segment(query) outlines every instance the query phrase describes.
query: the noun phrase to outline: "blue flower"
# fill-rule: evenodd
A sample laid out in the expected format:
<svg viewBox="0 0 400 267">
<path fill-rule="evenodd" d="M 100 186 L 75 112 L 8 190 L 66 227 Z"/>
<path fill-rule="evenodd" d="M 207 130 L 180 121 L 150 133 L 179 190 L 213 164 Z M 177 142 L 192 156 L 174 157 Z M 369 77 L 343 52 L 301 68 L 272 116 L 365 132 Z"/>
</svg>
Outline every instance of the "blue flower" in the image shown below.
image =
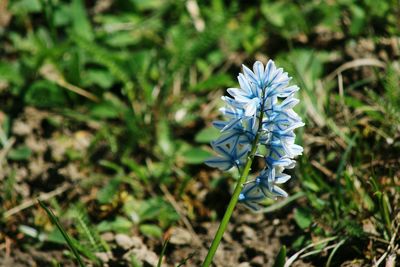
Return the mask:
<svg viewBox="0 0 400 267">
<path fill-rule="evenodd" d="M 241 123 L 238 123 L 230 127 L 229 131 L 224 130 L 229 122 L 225 121 L 217 121 L 213 122 L 214 127 L 221 130 L 222 134 L 213 144 L 221 144 L 225 143 L 230 142 L 239 138 L 239 144 L 251 144 L 256 137 L 258 125 L 255 124 L 256 121 L 253 117 Z"/>
<path fill-rule="evenodd" d="M 260 61 L 255 62 L 252 70 L 243 65 L 243 72 L 238 75 L 239 88 L 231 88 L 227 90 L 230 96 L 223 96 L 222 99 L 227 105 L 220 110 L 227 120 L 214 122 L 214 126 L 221 131 L 221 136 L 211 144 L 214 149 L 219 155 L 206 161 L 207 165 L 215 167 L 225 171 L 235 166 L 238 168 L 244 164 L 249 152 L 253 146 L 256 152 L 255 156 L 261 156 L 265 158 L 266 166 L 254 180 L 246 183 L 239 197 L 239 201 L 252 209 L 257 209 L 259 201 L 267 197 L 275 198 L 279 196 L 284 197 L 288 194 L 278 186 L 288 180 L 290 176 L 284 173 L 285 169 L 293 168 L 295 164 L 293 158 L 303 153 L 303 148 L 295 143 L 296 136 L 294 130 L 305 125 L 301 119 L 292 108 L 300 101 L 293 96 L 300 89 L 295 85 L 288 86 L 291 79 L 282 68 L 277 68 L 272 60 L 269 60 L 265 67 Z M 262 145 L 266 149 L 261 149 Z"/>
<path fill-rule="evenodd" d="M 220 108 L 220 112 L 228 119 L 225 126 L 221 129 L 221 132 L 227 131 L 232 129 L 238 125 L 242 124 L 240 123 L 245 123 L 245 121 L 251 119 L 251 118 L 245 115 L 245 109 L 241 107 L 241 103 L 236 101 L 236 100 L 229 97 L 224 96 L 220 98 L 228 105 L 225 107 Z"/>
<path fill-rule="evenodd" d="M 245 116 L 250 117 L 256 114 L 257 110 L 261 103 L 261 96 L 262 90 L 256 85 L 251 83 L 247 80 L 243 74 L 239 74 L 238 79 L 241 88 L 231 88 L 227 89 L 228 93 L 232 96 L 239 105 L 242 106 L 245 111 Z"/>
<path fill-rule="evenodd" d="M 254 63 L 253 68 L 254 73 L 250 69 L 243 65 L 243 70 L 246 77 L 252 84 L 257 86 L 262 90 L 267 89 L 267 92 L 275 88 L 280 88 L 285 86 L 289 83 L 290 79 L 287 73 L 283 72 L 282 68 L 277 69 L 273 61 L 269 59 L 269 61 L 265 67 L 265 69 L 262 63 L 258 61 Z"/>
<path fill-rule="evenodd" d="M 286 182 L 291 178 L 290 175 L 281 172 L 285 169 L 289 169 L 294 167 L 295 163 L 294 161 L 288 158 L 273 159 L 272 157 L 266 157 L 266 162 L 267 168 L 262 171 L 259 176 L 255 179 L 255 183 L 260 189 L 266 197 L 275 198 L 278 196 L 283 197 L 287 197 L 287 193 L 284 190 L 277 186 L 277 184 L 281 184 Z"/>
<path fill-rule="evenodd" d="M 257 203 L 265 199 L 265 195 L 257 184 L 253 181 L 246 184 L 239 195 L 238 202 L 243 204 L 247 207 L 255 211 L 259 210 L 261 206 Z"/>
<path fill-rule="evenodd" d="M 270 142 L 265 146 L 268 148 L 278 148 L 278 147 L 282 148 L 283 152 L 279 157 L 285 156 L 285 155 L 292 158 L 302 153 L 302 149 L 297 145 L 294 144 L 296 135 L 292 132 L 295 128 L 303 126 L 305 124 L 295 124 L 290 127 L 283 129 L 278 126 L 271 131 L 271 137 Z M 278 150 L 274 151 L 275 152 Z"/>
<path fill-rule="evenodd" d="M 235 140 L 233 140 L 227 143 L 220 144 L 216 144 L 213 141 L 211 144 L 213 148 L 220 156 L 211 158 L 205 161 L 208 166 L 218 168 L 224 171 L 228 170 L 235 166 L 238 167 L 245 163 L 245 157 L 248 153 L 249 147 L 248 145 L 239 145 L 239 140 L 238 138 Z"/>
</svg>

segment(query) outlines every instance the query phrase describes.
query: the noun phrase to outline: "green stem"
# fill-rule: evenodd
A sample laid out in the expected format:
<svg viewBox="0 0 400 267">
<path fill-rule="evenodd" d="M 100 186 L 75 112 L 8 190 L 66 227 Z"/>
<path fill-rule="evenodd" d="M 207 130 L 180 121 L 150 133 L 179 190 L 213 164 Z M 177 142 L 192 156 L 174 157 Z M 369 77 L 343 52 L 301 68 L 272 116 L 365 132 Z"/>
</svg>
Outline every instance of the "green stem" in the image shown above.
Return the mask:
<svg viewBox="0 0 400 267">
<path fill-rule="evenodd" d="M 236 205 L 241 191 L 243 187 L 243 183 L 245 182 L 249 172 L 253 159 L 249 157 L 246 164 L 242 174 L 237 183 L 233 194 L 223 218 L 212 243 L 207 255 L 203 263 L 202 267 L 208 267 L 211 263 L 217 249 L 227 226 L 233 211 Z"/>
<path fill-rule="evenodd" d="M 242 174 L 238 180 L 232 196 L 218 229 L 215 236 L 207 255 L 201 267 L 208 267 L 212 262 L 214 256 L 221 240 L 228 224 L 231 216 L 236 205 L 238 201 L 239 196 L 243 188 L 243 185 L 246 181 L 251 168 L 255 153 L 256 153 L 260 136 L 260 131 L 262 126 L 263 112 L 261 112 L 259 121 L 259 125 L 257 134 L 252 145 L 252 148 L 250 152 L 244 168 Z M 264 108 L 264 103 L 260 109 L 263 110 Z"/>
<path fill-rule="evenodd" d="M 79 253 L 72 240 L 67 233 L 64 228 L 58 220 L 54 213 L 53 214 L 52 210 L 47 207 L 42 201 L 38 199 L 38 202 L 40 205 L 46 212 L 50 219 L 52 223 L 56 225 L 56 226 L 59 230 L 67 243 L 67 244 L 73 253 L 80 267 L 85 267 L 85 266 L 81 258 Z"/>
</svg>

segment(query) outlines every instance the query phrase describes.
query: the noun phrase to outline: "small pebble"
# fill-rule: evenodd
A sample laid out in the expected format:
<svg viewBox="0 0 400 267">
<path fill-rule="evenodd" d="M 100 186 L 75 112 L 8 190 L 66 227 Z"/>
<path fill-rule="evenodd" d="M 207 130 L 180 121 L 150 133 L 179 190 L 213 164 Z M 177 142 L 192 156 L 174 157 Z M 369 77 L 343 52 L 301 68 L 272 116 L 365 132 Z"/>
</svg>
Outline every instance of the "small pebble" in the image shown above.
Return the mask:
<svg viewBox="0 0 400 267">
<path fill-rule="evenodd" d="M 114 233 L 110 232 L 106 232 L 102 234 L 101 233 L 101 237 L 104 241 L 108 242 L 110 242 L 114 241 L 115 236 Z"/>
<path fill-rule="evenodd" d="M 119 246 L 126 250 L 132 247 L 134 244 L 133 240 L 128 236 L 124 234 L 118 234 L 115 236 L 115 240 L 118 245 Z"/>
</svg>

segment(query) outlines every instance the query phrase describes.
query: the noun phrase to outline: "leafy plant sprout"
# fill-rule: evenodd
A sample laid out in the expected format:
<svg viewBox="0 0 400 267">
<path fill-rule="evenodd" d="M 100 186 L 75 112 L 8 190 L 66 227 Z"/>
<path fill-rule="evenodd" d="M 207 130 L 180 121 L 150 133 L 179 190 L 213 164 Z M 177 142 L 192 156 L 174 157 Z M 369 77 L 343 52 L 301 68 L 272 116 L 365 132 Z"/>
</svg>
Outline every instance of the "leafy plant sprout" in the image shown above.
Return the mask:
<svg viewBox="0 0 400 267">
<path fill-rule="evenodd" d="M 232 97 L 223 96 L 222 100 L 227 104 L 220 110 L 227 120 L 214 122 L 214 126 L 221 130 L 221 136 L 210 144 L 219 155 L 208 159 L 205 163 L 210 166 L 225 171 L 235 167 L 241 175 L 237 182 L 236 186 L 223 218 L 202 266 L 206 267 L 210 265 L 237 202 L 241 203 L 252 210 L 256 211 L 261 207 L 258 203 L 266 198 L 286 197 L 287 193 L 277 185 L 284 183 L 290 179 L 290 175 L 284 173 L 283 170 L 294 168 L 295 164 L 294 157 L 303 153 L 303 148 L 295 143 L 295 129 L 304 125 L 300 117 L 293 111 L 293 107 L 300 101 L 293 96 L 300 88 L 295 85 L 289 86 L 290 78 L 282 68 L 277 68 L 272 60 L 269 60 L 265 67 L 260 61 L 256 61 L 253 66 L 253 71 L 243 65 L 243 71 L 238 77 L 240 88 L 230 88 L 226 90 Z M 254 180 L 247 181 L 252 163 L 255 156 L 263 157 L 265 163 L 265 167 Z"/>
</svg>

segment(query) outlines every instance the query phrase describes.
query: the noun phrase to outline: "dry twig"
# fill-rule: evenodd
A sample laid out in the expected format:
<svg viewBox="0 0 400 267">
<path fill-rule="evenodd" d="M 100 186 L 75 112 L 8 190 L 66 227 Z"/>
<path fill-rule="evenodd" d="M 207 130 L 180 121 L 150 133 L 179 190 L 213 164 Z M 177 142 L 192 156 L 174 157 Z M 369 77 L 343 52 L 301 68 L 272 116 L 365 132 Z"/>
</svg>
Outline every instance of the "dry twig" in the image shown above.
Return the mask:
<svg viewBox="0 0 400 267">
<path fill-rule="evenodd" d="M 51 64 L 45 64 L 45 65 L 41 67 L 40 72 L 42 76 L 48 80 L 53 82 L 62 87 L 73 92 L 89 99 L 95 102 L 100 102 L 99 98 L 95 95 L 81 88 L 71 84 L 65 80 L 55 67 Z"/>
<path fill-rule="evenodd" d="M 357 59 L 343 64 L 336 69 L 325 78 L 325 81 L 330 81 L 334 79 L 338 74 L 340 74 L 346 70 L 358 67 L 367 66 L 372 66 L 382 68 L 386 68 L 386 64 L 383 62 L 377 59 L 373 58 L 360 58 L 362 59 Z"/>
<path fill-rule="evenodd" d="M 186 3 L 186 7 L 194 23 L 194 25 L 197 31 L 201 32 L 204 31 L 205 27 L 205 23 L 200 14 L 199 6 L 198 5 L 196 0 L 188 0 Z"/>
<path fill-rule="evenodd" d="M 50 192 L 44 193 L 42 193 L 36 198 L 29 199 L 17 206 L 8 210 L 3 214 L 4 218 L 7 218 L 16 214 L 36 204 L 38 199 L 42 201 L 46 201 L 54 197 L 63 193 L 72 187 L 72 185 L 66 183 L 61 186 Z"/>
<path fill-rule="evenodd" d="M 373 266 L 376 267 L 380 266 L 380 265 L 387 257 L 386 263 L 386 267 L 393 267 L 395 266 L 396 254 L 396 249 L 397 251 L 399 245 L 398 244 L 396 245 L 395 243 L 399 228 L 400 228 L 400 223 L 397 222 L 397 219 L 395 219 L 392 225 L 394 226 L 393 224 L 397 223 L 397 225 L 394 232 L 393 233 L 391 238 L 390 243 L 387 248 L 384 254 L 375 262 Z"/>
<path fill-rule="evenodd" d="M 174 208 L 176 211 L 180 216 L 182 220 L 182 221 L 190 233 L 193 239 L 194 243 L 198 246 L 202 246 L 202 242 L 201 242 L 199 237 L 194 230 L 191 224 L 187 218 L 184 212 L 180 206 L 176 201 L 165 185 L 161 185 L 160 187 L 166 198 Z"/>
<path fill-rule="evenodd" d="M 8 139 L 6 144 L 0 152 L 0 170 L 2 170 L 2 164 L 7 155 L 13 146 L 15 142 L 16 141 L 14 137 L 10 137 L 12 138 Z"/>
</svg>

